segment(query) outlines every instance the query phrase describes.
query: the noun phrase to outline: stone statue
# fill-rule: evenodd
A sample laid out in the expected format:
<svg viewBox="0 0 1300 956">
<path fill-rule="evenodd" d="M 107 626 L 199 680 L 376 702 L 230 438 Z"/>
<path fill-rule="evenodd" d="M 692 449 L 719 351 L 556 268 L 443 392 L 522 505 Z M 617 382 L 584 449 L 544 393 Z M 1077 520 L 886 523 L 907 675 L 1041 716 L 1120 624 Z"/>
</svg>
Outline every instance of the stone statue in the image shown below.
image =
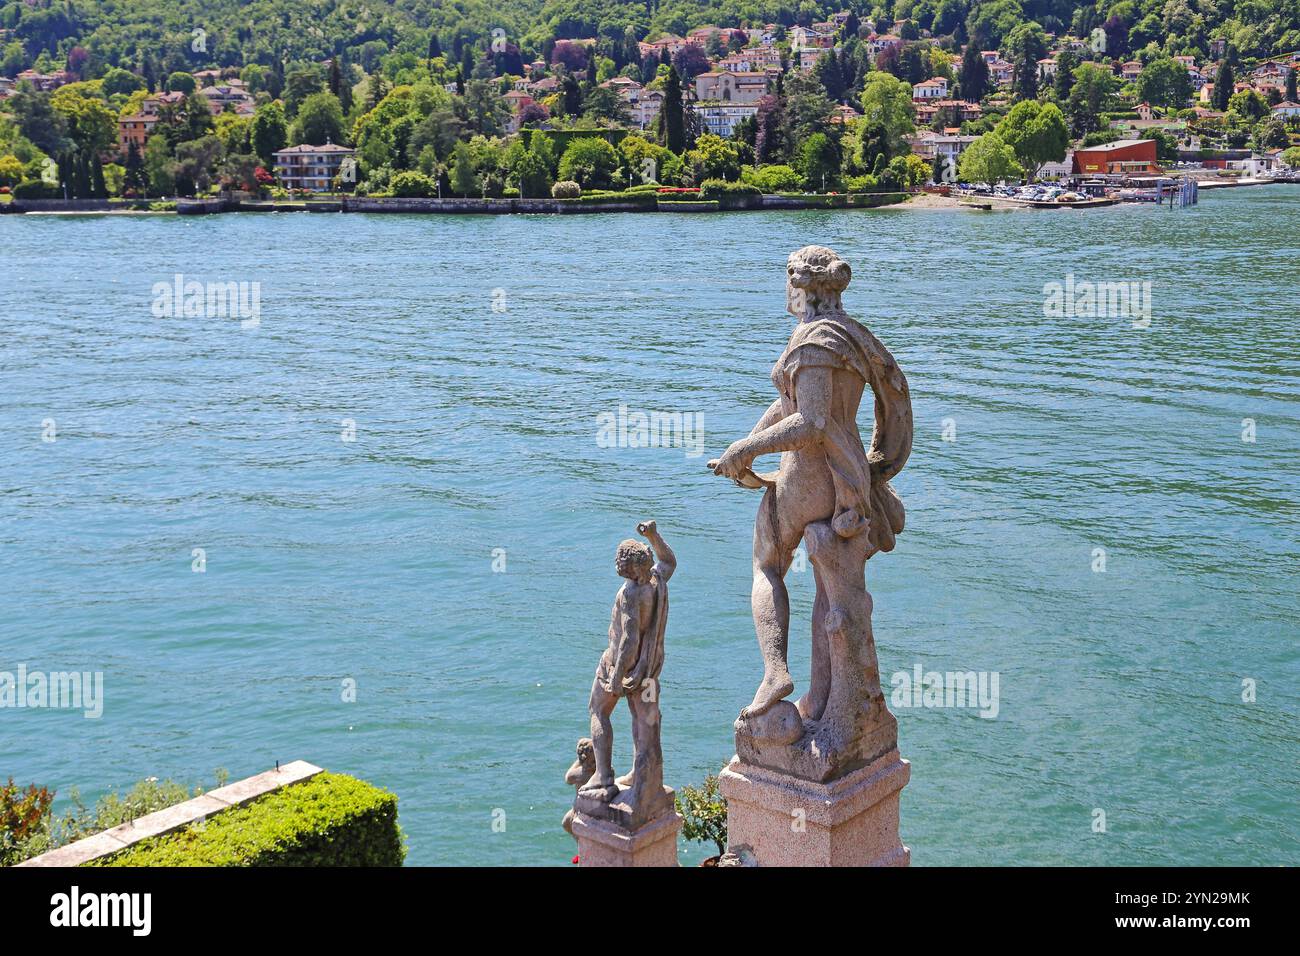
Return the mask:
<svg viewBox="0 0 1300 956">
<path fill-rule="evenodd" d="M 575 788 L 575 794 L 591 777 L 595 773 L 596 767 L 595 754 L 591 738 L 583 737 L 578 740 L 576 746 L 576 757 L 574 762 L 565 773 L 565 783 Z M 575 814 L 575 810 L 570 808 L 563 819 L 562 824 L 563 829 L 573 837 L 573 821 Z"/>
<path fill-rule="evenodd" d="M 708 465 L 713 472 L 748 488 L 764 489 L 754 532 L 752 612 L 765 670 L 758 690 L 736 723 L 737 754 L 743 761 L 813 781 L 827 781 L 854 771 L 896 747 L 896 723 L 884 704 L 870 622 L 871 600 L 864 581 L 865 561 L 876 552 L 892 550 L 904 524 L 904 506 L 889 481 L 906 463 L 912 445 L 912 414 L 907 382 L 891 354 L 869 330 L 844 312 L 840 295 L 850 282 L 851 266 L 830 249 L 808 245 L 788 257 L 786 306 L 798 323 L 770 375 L 779 395 L 750 432 Z M 812 672 L 809 690 L 795 705 L 785 700 L 795 689 L 787 666 L 789 600 L 784 578 L 802 539 L 814 571 L 816 590 L 812 627 Z M 868 451 L 859 434 L 857 416 L 863 392 L 869 387 L 874 399 L 874 426 Z M 756 457 L 779 452 L 782 456 L 777 471 L 758 475 L 751 468 Z"/>
<path fill-rule="evenodd" d="M 660 738 L 659 678 L 664 659 L 664 640 L 668 611 L 668 582 L 677 567 L 674 553 L 660 535 L 654 520 L 638 524 L 637 529 L 649 542 L 650 546 L 629 538 L 618 544 L 614 568 L 625 580 L 614 601 L 609 630 L 609 643 L 597 666 L 589 703 L 591 738 L 596 770 L 579 790 L 574 808 L 588 816 L 613 820 L 630 830 L 673 809 L 671 790 L 663 786 L 663 761 Z M 633 771 L 616 780 L 612 764 L 612 713 L 620 699 L 626 699 L 632 715 Z"/>
</svg>

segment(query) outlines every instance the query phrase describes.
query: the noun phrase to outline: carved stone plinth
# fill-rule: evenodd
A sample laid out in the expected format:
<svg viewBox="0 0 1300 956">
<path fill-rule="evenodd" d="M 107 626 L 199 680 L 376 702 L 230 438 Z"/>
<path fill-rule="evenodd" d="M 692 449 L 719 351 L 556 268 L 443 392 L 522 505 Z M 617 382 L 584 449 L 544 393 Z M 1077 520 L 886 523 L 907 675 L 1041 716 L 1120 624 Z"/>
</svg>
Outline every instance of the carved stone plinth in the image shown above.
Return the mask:
<svg viewBox="0 0 1300 956">
<path fill-rule="evenodd" d="M 720 774 L 719 789 L 728 802 L 728 851 L 761 866 L 909 866 L 910 852 L 899 837 L 899 797 L 910 776 L 910 764 L 893 749 L 870 764 L 827 783 L 817 783 L 746 764 L 736 757 Z"/>
<path fill-rule="evenodd" d="M 616 785 L 619 793 L 608 801 L 579 793 L 574 800 L 574 811 L 591 819 L 600 819 L 614 824 L 628 831 L 638 830 L 657 818 L 674 812 L 674 789 L 664 786 L 659 787 L 658 796 L 651 795 L 641 803 L 634 800 L 634 788 L 622 779 Z"/>
<path fill-rule="evenodd" d="M 587 800 L 579 798 L 571 821 L 572 833 L 578 844 L 579 866 L 587 867 L 669 867 L 678 865 L 677 835 L 682 825 L 682 818 L 672 808 L 672 789 L 665 787 L 668 810 L 632 829 L 619 821 L 630 821 L 634 814 L 619 808 L 617 802 L 597 812 L 599 816 L 592 816 L 582 808 Z"/>
</svg>

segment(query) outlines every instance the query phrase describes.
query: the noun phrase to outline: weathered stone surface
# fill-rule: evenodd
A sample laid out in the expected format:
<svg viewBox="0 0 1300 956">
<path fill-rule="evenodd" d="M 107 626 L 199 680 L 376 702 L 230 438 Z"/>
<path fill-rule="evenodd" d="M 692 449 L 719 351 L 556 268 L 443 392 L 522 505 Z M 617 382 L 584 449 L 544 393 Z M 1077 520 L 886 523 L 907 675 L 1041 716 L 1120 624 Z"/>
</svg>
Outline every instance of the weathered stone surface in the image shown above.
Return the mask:
<svg viewBox="0 0 1300 956">
<path fill-rule="evenodd" d="M 564 779 L 565 783 L 575 788 L 575 795 L 597 770 L 594 750 L 591 738 L 584 737 L 577 740 L 575 761 L 566 772 Z M 571 806 L 562 821 L 562 828 L 573 837 L 572 821 L 577 811 Z"/>
<path fill-rule="evenodd" d="M 651 822 L 636 829 L 629 830 L 607 819 L 589 817 L 578 808 L 572 822 L 574 835 L 578 843 L 579 867 L 666 867 L 677 866 L 677 835 L 682 825 L 682 818 L 675 813 L 661 815 Z"/>
<path fill-rule="evenodd" d="M 227 809 L 231 805 L 204 795 L 147 815 L 103 832 L 125 845 L 167 833 Z"/>
<path fill-rule="evenodd" d="M 633 787 L 619 781 L 617 785 L 618 792 L 616 796 L 607 800 L 601 796 L 579 793 L 575 799 L 574 806 L 575 813 L 606 820 L 628 830 L 635 830 L 660 817 L 674 812 L 674 792 L 672 788 L 660 786 L 657 798 L 650 794 L 643 794 L 634 799 Z"/>
<path fill-rule="evenodd" d="M 765 670 L 753 699 L 735 722 L 737 757 L 721 776 L 720 789 L 728 801 L 729 866 L 751 859 L 759 865 L 906 865 L 910 855 L 899 839 L 898 794 L 910 774 L 897 752 L 897 723 L 885 704 L 871 624 L 872 600 L 865 583 L 865 564 L 875 553 L 892 550 L 905 525 L 903 505 L 889 482 L 907 462 L 914 434 L 908 383 L 891 354 L 870 331 L 844 312 L 841 296 L 851 277 L 850 265 L 829 249 L 810 245 L 791 254 L 787 266 L 787 309 L 798 321 L 770 376 L 779 395 L 746 437 L 734 442 L 708 467 L 744 487 L 763 490 L 754 531 L 752 614 Z M 794 705 L 785 699 L 795 692 L 787 661 L 790 620 L 785 576 L 801 542 L 814 571 L 816 593 L 811 620 L 812 670 L 808 691 Z M 857 427 L 858 407 L 867 391 L 873 399 L 874 426 L 867 449 Z M 752 469 L 757 457 L 780 452 L 779 469 L 762 475 Z"/>
<path fill-rule="evenodd" d="M 719 789 L 728 802 L 728 850 L 738 859 L 731 865 L 788 866 L 908 866 L 911 852 L 899 839 L 899 796 L 910 775 L 910 766 L 895 750 L 883 755 L 870 764 L 824 785 L 744 764 L 738 757 L 720 774 Z"/>
<path fill-rule="evenodd" d="M 75 867 L 102 856 L 106 856 L 123 848 L 125 844 L 104 831 L 90 837 L 71 843 L 17 864 L 17 867 Z"/>
<path fill-rule="evenodd" d="M 904 509 L 889 480 L 902 469 L 910 453 L 913 429 L 909 387 L 895 360 L 873 334 L 843 311 L 841 296 L 851 277 L 850 266 L 829 249 L 812 245 L 794 252 L 788 261 L 787 308 L 798 322 L 771 375 L 779 395 L 746 437 L 735 442 L 708 467 L 744 487 L 764 490 L 754 532 L 753 618 L 764 663 L 763 682 L 735 724 L 737 755 L 748 764 L 823 784 L 860 770 L 897 747 L 896 723 L 884 701 L 871 625 L 872 602 L 865 585 L 865 564 L 874 553 L 892 550 L 904 526 Z M 801 541 L 813 567 L 816 589 L 812 623 L 812 674 L 809 689 L 793 708 L 784 699 L 795 691 L 788 669 L 789 600 L 784 578 Z M 869 388 L 874 400 L 874 427 L 869 450 L 864 446 L 856 422 L 860 401 Z M 762 475 L 752 471 L 756 457 L 780 452 L 779 470 Z"/>
<path fill-rule="evenodd" d="M 228 805 L 242 805 L 267 793 L 288 785 L 305 781 L 324 771 L 320 768 L 308 762 L 299 760 L 290 762 L 279 767 L 210 791 L 205 795 Z"/>
<path fill-rule="evenodd" d="M 677 567 L 674 553 L 660 535 L 654 520 L 638 524 L 638 530 L 653 547 L 628 538 L 617 546 L 614 569 L 626 579 L 615 598 L 608 635 L 610 641 L 596 669 L 589 704 L 594 771 L 578 789 L 573 816 L 565 818 L 571 833 L 577 836 L 577 816 L 600 819 L 631 832 L 673 812 L 672 791 L 663 786 L 663 760 L 660 736 L 660 678 L 664 657 L 664 641 L 668 612 L 668 582 Z M 612 713 L 620 699 L 626 700 L 632 717 L 633 765 L 631 772 L 616 779 L 612 761 Z M 581 741 L 579 762 L 565 776 L 572 783 L 581 763 Z"/>
</svg>

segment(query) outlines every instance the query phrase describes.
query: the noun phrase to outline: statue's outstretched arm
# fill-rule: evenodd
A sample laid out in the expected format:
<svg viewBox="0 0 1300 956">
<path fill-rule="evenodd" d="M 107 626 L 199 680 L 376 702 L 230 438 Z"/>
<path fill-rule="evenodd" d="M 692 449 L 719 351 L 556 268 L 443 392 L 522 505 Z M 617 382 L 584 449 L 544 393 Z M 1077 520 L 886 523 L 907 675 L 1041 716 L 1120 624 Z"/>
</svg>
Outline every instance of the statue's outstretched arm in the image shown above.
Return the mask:
<svg viewBox="0 0 1300 956">
<path fill-rule="evenodd" d="M 812 366 L 799 371 L 796 380 L 797 410 L 762 430 L 732 444 L 720 459 L 710 465 L 717 474 L 738 480 L 749 469 L 754 459 L 766 454 L 797 450 L 821 439 L 828 419 L 832 388 L 832 369 L 821 366 Z"/>
<path fill-rule="evenodd" d="M 779 396 L 765 411 L 753 428 L 750 433 L 751 437 L 766 429 L 782 419 L 783 415 L 782 408 L 782 400 Z"/>
</svg>

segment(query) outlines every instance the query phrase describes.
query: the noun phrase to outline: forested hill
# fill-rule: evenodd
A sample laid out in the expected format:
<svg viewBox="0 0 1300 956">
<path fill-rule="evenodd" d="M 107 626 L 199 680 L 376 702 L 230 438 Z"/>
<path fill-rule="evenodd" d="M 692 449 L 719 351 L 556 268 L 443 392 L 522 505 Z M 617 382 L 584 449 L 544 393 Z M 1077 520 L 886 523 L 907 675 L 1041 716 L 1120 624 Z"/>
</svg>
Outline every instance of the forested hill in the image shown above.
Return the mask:
<svg viewBox="0 0 1300 956">
<path fill-rule="evenodd" d="M 1084 36 L 1103 26 L 1133 52 L 1153 44 L 1169 54 L 1209 55 L 1211 40 L 1222 38 L 1237 58 L 1263 58 L 1300 48 L 1300 0 L 883 0 L 879 3 L 774 0 L 334 0 L 0 0 L 0 74 L 12 76 L 26 68 L 60 67 L 77 46 L 89 54 L 90 76 L 110 66 L 163 74 L 206 66 L 267 65 L 321 60 L 343 53 L 353 62 L 373 62 L 390 53 L 425 56 L 434 37 L 441 48 L 487 47 L 495 34 L 530 55 L 540 54 L 549 40 L 602 36 L 614 41 L 651 38 L 666 32 L 680 34 L 700 25 L 809 24 L 847 8 L 884 30 L 908 23 L 907 30 L 995 47 L 1017 23 L 1036 20 L 1047 32 Z"/>
</svg>

